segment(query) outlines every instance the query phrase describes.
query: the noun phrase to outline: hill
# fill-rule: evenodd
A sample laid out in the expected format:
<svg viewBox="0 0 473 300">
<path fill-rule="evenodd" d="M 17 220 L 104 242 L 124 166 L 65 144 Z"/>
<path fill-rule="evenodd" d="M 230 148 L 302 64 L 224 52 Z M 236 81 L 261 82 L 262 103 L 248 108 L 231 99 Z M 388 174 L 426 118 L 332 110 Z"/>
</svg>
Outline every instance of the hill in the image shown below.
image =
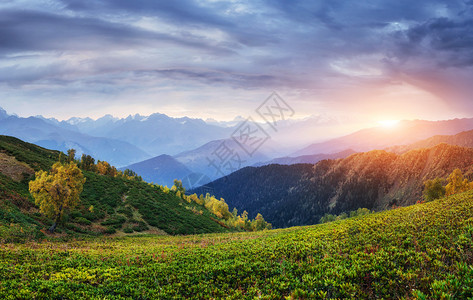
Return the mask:
<svg viewBox="0 0 473 300">
<path fill-rule="evenodd" d="M 121 233 L 144 232 L 164 234 L 187 234 L 217 232 L 224 232 L 228 230 L 217 217 L 203 206 L 183 200 L 173 192 L 167 192 L 160 188 L 132 178 L 107 176 L 83 170 L 86 179 L 80 205 L 67 216 L 59 232 L 74 234 L 97 235 L 108 234 L 117 232 Z M 43 170 L 48 170 L 54 162 L 58 161 L 60 152 L 50 150 L 7 136 L 0 136 L 0 236 L 7 236 L 20 234 L 15 226 L 23 226 L 24 234 L 40 234 L 39 230 L 50 225 L 51 221 L 41 215 L 28 191 L 28 181 L 33 177 L 34 171 Z M 9 225 L 13 226 L 10 233 Z"/>
<path fill-rule="evenodd" d="M 464 131 L 473 129 L 473 118 L 467 118 L 463 119 L 457 119 L 441 121 L 426 121 L 422 120 L 406 121 L 402 121 L 394 127 L 376 127 L 361 130 L 345 136 L 320 143 L 315 143 L 295 152 L 292 156 L 310 155 L 324 153 L 334 153 L 349 149 L 359 152 L 363 152 L 378 149 L 383 149 L 397 145 L 405 145 L 414 143 L 421 140 L 429 138 L 436 135 L 452 135 Z"/>
<path fill-rule="evenodd" d="M 401 154 L 415 149 L 432 147 L 442 143 L 446 143 L 446 144 L 459 146 L 466 147 L 473 147 L 473 130 L 469 130 L 471 131 L 466 131 L 459 133 L 455 135 L 437 135 L 432 137 L 412 144 L 406 145 L 395 146 L 387 148 L 386 151 L 397 153 Z"/>
<path fill-rule="evenodd" d="M 184 165 L 171 156 L 167 155 L 161 155 L 156 157 L 122 168 L 122 170 L 129 169 L 135 172 L 141 176 L 145 181 L 157 183 L 161 185 L 166 185 L 169 187 L 173 186 L 173 180 L 177 179 L 181 180 L 193 172 Z"/>
<path fill-rule="evenodd" d="M 437 177 L 445 177 L 456 168 L 460 168 L 464 174 L 471 177 L 473 173 L 473 149 L 442 144 L 432 148 L 414 150 L 401 155 L 379 150 L 355 154 L 343 159 L 322 161 L 314 165 L 302 164 L 286 166 L 282 165 L 272 165 L 260 167 L 247 167 L 207 185 L 212 186 L 214 194 L 225 199 L 230 206 L 249 212 L 249 216 L 253 217 L 255 211 L 261 212 L 274 227 L 283 227 L 316 224 L 325 213 L 338 214 L 362 208 L 373 210 L 383 210 L 394 205 L 399 206 L 411 205 L 420 200 L 424 181 Z"/>
<path fill-rule="evenodd" d="M 9 299 L 25 298 L 30 299 L 187 299 L 256 299 L 468 299 L 473 297 L 473 191 L 436 201 L 321 225 L 248 233 L 233 233 L 177 237 L 135 237 L 90 239 L 66 243 L 45 241 L 22 244 L 0 244 L 0 298 Z"/>
</svg>

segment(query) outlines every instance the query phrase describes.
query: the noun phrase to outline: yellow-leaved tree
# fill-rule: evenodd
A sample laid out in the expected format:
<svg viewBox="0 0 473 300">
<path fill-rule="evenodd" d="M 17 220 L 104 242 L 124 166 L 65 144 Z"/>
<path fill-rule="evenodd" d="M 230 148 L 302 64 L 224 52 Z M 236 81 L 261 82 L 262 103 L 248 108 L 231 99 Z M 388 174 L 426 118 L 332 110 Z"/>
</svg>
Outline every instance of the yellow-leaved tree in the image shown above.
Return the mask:
<svg viewBox="0 0 473 300">
<path fill-rule="evenodd" d="M 55 223 L 48 229 L 52 234 L 55 230 L 64 213 L 76 206 L 80 201 L 79 196 L 83 189 L 83 185 L 86 180 L 80 170 L 75 163 L 62 164 L 58 162 L 54 164 L 49 172 L 43 171 L 36 172 L 34 180 L 29 182 L 29 190 L 35 200 L 35 202 L 40 208 L 40 212 L 52 219 Z"/>
<path fill-rule="evenodd" d="M 470 181 L 469 183 L 468 179 L 464 178 L 462 173 L 460 169 L 455 169 L 449 176 L 447 179 L 446 194 L 447 196 L 467 191 L 471 188 Z"/>
</svg>

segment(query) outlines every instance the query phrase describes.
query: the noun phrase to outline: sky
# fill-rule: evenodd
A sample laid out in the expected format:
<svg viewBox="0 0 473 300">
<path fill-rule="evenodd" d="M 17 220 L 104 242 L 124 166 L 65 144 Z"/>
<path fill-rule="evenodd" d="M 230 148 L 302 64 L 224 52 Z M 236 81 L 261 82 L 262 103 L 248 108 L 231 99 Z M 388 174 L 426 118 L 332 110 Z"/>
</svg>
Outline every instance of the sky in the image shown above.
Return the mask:
<svg viewBox="0 0 473 300">
<path fill-rule="evenodd" d="M 267 0 L 175 0 L 171 1 L 139 0 L 2 0 L 0 4 L 0 107 L 21 116 L 40 115 L 64 119 L 74 116 L 96 118 L 106 114 L 122 117 L 136 113 L 147 115 L 157 112 L 176 117 L 183 116 L 229 120 L 239 116 L 255 115 L 255 109 L 275 90 L 294 109 L 296 118 L 312 115 L 342 116 L 367 122 L 403 119 L 423 119 L 434 120 L 473 116 L 473 0 L 428 1 L 384 0 L 349 1 Z"/>
</svg>

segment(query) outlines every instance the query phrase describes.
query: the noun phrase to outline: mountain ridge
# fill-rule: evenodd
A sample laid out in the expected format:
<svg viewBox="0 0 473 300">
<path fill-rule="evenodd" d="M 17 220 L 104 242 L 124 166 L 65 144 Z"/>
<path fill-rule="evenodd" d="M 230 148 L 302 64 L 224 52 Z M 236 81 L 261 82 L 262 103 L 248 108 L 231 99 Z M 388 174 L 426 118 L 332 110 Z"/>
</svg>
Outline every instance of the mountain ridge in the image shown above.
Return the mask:
<svg viewBox="0 0 473 300">
<path fill-rule="evenodd" d="M 377 149 L 383 149 L 397 145 L 411 144 L 431 137 L 437 135 L 452 135 L 464 131 L 473 129 L 473 118 L 464 118 L 460 119 L 456 119 L 436 121 L 417 120 L 409 121 L 403 121 L 392 127 L 385 127 L 381 126 L 363 129 L 344 136 L 319 143 L 315 143 L 293 153 L 291 156 L 311 155 L 315 154 L 324 153 L 328 154 L 342 151 L 346 149 L 352 149 L 357 152 L 364 152 Z"/>
<path fill-rule="evenodd" d="M 473 176 L 473 149 L 445 144 L 441 144 L 431 148 L 414 150 L 400 155 L 382 150 L 377 150 L 354 154 L 344 159 L 330 160 L 323 160 L 314 165 L 309 164 L 283 165 L 271 165 L 260 167 L 247 167 L 208 184 L 216 196 L 224 198 L 229 205 L 248 212 L 251 217 L 257 209 L 276 227 L 283 227 L 316 224 L 325 213 L 339 214 L 361 208 L 367 208 L 373 210 L 382 210 L 394 206 L 406 206 L 421 200 L 423 181 L 437 177 L 445 177 L 457 167 L 468 177 Z"/>
</svg>

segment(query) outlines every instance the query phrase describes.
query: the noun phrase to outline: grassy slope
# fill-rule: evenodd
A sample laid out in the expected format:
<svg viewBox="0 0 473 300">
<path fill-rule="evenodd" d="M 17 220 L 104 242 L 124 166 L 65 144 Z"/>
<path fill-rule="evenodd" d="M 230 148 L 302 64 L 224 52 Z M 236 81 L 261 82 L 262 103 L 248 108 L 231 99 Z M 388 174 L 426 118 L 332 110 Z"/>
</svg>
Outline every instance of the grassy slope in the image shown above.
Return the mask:
<svg viewBox="0 0 473 300">
<path fill-rule="evenodd" d="M 236 299 L 260 297 L 266 299 L 345 298 L 465 299 L 473 296 L 473 191 L 429 203 L 416 205 L 343 221 L 307 227 L 298 227 L 254 233 L 222 234 L 179 237 L 141 237 L 109 238 L 62 243 L 51 242 L 0 245 L 0 297 L 49 298 L 140 298 L 144 299 L 193 298 L 221 298 Z"/>
<path fill-rule="evenodd" d="M 81 198 L 81 204 L 65 218 L 64 226 L 59 228 L 59 232 L 76 233 L 95 235 L 120 231 L 136 232 L 151 229 L 163 231 L 170 234 L 185 234 L 223 232 L 228 231 L 211 218 L 217 218 L 203 207 L 196 204 L 189 204 L 171 193 L 167 194 L 155 187 L 151 186 L 146 183 L 104 176 L 89 172 L 84 172 L 87 179 Z M 0 239 L 18 240 L 27 237 L 37 237 L 40 229 L 50 225 L 50 221 L 40 215 L 28 191 L 28 182 L 30 178 L 17 182 L 0 173 Z M 59 156 L 59 152 L 48 150 L 12 137 L 0 136 L 0 151 L 14 157 L 19 161 L 27 164 L 36 170 L 42 169 L 47 171 Z M 202 211 L 202 216 L 191 211 L 194 206 L 196 211 Z M 89 209 L 92 204 L 94 208 L 91 212 Z"/>
</svg>

